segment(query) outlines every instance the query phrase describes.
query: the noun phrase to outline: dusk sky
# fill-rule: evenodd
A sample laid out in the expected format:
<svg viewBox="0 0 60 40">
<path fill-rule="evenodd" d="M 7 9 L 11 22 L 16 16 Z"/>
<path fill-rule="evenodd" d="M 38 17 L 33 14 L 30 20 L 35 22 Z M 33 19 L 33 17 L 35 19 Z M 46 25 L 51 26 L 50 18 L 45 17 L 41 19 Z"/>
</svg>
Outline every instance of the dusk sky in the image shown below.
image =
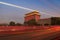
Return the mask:
<svg viewBox="0 0 60 40">
<path fill-rule="evenodd" d="M 60 0 L 0 0 L 0 2 L 3 2 L 16 5 L 18 6 L 22 6 L 22 7 L 31 9 L 36 10 L 38 10 L 40 12 L 41 16 L 41 18 L 45 18 L 54 17 L 60 17 Z M 24 19 L 24 15 L 29 12 L 31 12 L 31 11 L 21 8 L 14 7 L 3 4 L 0 3 L 0 23 L 7 23 L 11 21 L 15 21 L 17 23 L 18 22 L 19 23 L 23 23 Z"/>
</svg>

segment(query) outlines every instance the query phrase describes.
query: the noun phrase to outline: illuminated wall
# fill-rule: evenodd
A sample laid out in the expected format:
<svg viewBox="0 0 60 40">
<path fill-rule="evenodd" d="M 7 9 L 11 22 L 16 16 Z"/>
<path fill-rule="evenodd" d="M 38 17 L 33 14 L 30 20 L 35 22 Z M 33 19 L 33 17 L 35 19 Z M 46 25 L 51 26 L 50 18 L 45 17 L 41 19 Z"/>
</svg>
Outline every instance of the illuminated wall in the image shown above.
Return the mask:
<svg viewBox="0 0 60 40">
<path fill-rule="evenodd" d="M 38 11 L 35 11 L 25 14 L 25 18 L 24 16 L 25 21 L 23 22 L 27 22 L 33 19 L 37 22 L 40 20 L 40 15 Z"/>
</svg>

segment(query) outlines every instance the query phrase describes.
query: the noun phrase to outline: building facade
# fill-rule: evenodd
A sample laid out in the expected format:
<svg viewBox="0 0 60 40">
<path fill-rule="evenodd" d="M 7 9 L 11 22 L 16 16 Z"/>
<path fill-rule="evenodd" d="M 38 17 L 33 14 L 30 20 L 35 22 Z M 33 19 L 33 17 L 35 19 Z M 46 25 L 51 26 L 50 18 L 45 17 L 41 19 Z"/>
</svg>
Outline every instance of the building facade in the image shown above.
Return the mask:
<svg viewBox="0 0 60 40">
<path fill-rule="evenodd" d="M 48 25 L 60 25 L 60 17 L 52 17 L 50 18 L 40 19 L 39 24 L 43 26 Z"/>
<path fill-rule="evenodd" d="M 35 23 L 39 23 L 38 22 L 40 19 L 40 15 L 38 11 L 35 11 L 25 14 L 24 20 L 25 18 L 24 23 L 24 24 L 31 25 Z"/>
</svg>

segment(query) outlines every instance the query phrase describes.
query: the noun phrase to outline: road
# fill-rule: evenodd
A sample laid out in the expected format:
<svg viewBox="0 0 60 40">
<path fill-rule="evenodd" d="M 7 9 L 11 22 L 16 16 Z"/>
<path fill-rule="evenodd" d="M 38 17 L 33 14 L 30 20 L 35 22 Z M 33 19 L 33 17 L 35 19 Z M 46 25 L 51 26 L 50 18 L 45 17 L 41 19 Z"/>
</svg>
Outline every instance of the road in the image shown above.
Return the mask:
<svg viewBox="0 0 60 40">
<path fill-rule="evenodd" d="M 51 28 L 43 30 L 38 30 L 27 32 L 16 34 L 12 34 L 6 35 L 8 34 L 1 36 L 0 35 L 0 40 L 53 40 L 53 38 L 55 38 L 59 36 L 60 36 L 59 33 L 60 35 L 60 27 L 55 27 Z"/>
</svg>

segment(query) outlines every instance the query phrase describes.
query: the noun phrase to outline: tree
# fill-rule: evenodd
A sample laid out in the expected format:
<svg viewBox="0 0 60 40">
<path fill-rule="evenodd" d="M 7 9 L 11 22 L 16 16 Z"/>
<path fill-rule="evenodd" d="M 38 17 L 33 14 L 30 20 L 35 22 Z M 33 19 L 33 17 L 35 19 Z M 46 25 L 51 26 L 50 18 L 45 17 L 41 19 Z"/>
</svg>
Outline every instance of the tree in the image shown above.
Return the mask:
<svg viewBox="0 0 60 40">
<path fill-rule="evenodd" d="M 8 24 L 11 26 L 15 26 L 15 22 L 12 21 Z"/>
</svg>

